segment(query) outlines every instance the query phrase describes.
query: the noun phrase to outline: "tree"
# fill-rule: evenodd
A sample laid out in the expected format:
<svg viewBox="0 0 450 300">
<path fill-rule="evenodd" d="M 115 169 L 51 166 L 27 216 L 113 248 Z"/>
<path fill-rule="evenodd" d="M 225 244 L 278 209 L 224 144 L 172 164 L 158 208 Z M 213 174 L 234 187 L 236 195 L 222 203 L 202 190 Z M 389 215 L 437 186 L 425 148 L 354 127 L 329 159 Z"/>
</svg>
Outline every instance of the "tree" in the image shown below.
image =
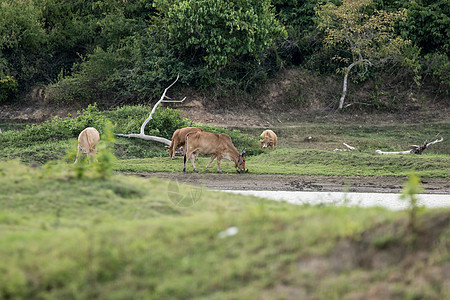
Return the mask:
<svg viewBox="0 0 450 300">
<path fill-rule="evenodd" d="M 450 51 L 450 1 L 446 0 L 423 0 L 421 1 L 413 0 L 408 2 L 408 16 L 404 24 L 402 24 L 403 29 L 412 42 L 420 46 L 424 54 L 440 51 L 448 54 Z"/>
<path fill-rule="evenodd" d="M 220 71 L 234 59 L 242 62 L 246 58 L 256 58 L 258 54 L 274 45 L 276 40 L 286 36 L 285 28 L 276 20 L 272 5 L 269 0 L 241 0 L 237 1 L 221 0 L 187 0 L 183 1 L 174 1 L 166 7 L 167 1 L 160 1 L 159 6 L 160 11 L 164 13 L 169 33 L 169 40 L 186 60 L 195 62 L 208 73 L 213 74 Z"/>
<path fill-rule="evenodd" d="M 340 70 L 344 75 L 343 89 L 338 108 L 343 110 L 347 89 L 347 83 L 350 72 L 355 66 L 359 67 L 359 76 L 364 77 L 370 67 L 375 64 L 380 65 L 400 55 L 402 49 L 405 45 L 410 44 L 410 41 L 402 39 L 394 30 L 394 26 L 398 20 L 405 20 L 406 16 L 406 10 L 402 9 L 390 12 L 374 9 L 372 6 L 372 0 L 344 0 L 340 6 L 330 3 L 317 6 L 316 10 L 318 27 L 323 30 L 325 34 L 324 43 L 325 47 L 341 50 L 344 55 L 337 55 L 332 59 L 347 64 L 347 67 Z"/>
</svg>

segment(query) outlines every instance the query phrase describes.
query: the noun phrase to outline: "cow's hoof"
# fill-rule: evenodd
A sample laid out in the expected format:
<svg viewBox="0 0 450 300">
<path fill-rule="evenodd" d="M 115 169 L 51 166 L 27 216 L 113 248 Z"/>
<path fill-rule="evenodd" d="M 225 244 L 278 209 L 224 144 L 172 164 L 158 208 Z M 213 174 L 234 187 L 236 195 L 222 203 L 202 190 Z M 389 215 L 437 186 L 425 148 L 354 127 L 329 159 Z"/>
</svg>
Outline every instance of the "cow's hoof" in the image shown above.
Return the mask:
<svg viewBox="0 0 450 300">
<path fill-rule="evenodd" d="M 197 169 L 193 169 L 193 171 L 198 173 L 199 171 Z"/>
<path fill-rule="evenodd" d="M 184 170 L 183 168 L 183 172 L 186 173 L 187 173 L 185 168 Z"/>
<path fill-rule="evenodd" d="M 224 172 L 220 170 L 217 172 L 221 174 Z"/>
</svg>

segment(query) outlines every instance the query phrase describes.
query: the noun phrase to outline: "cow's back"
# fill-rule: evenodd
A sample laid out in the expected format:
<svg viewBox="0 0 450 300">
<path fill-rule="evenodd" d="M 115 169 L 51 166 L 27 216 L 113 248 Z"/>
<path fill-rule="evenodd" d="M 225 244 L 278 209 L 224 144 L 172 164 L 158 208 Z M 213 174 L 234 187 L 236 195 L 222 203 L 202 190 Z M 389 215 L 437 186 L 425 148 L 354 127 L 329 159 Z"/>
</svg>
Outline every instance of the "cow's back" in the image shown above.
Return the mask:
<svg viewBox="0 0 450 300">
<path fill-rule="evenodd" d="M 98 131 L 93 127 L 88 127 L 81 132 L 78 137 L 78 145 L 86 154 L 95 150 L 95 147 L 98 143 L 100 139 L 100 136 Z"/>
<path fill-rule="evenodd" d="M 180 143 L 184 144 L 185 142 L 186 135 L 192 132 L 204 131 L 202 130 L 204 129 L 197 127 L 184 127 L 186 128 L 181 128 L 176 130 L 173 135 L 172 137 L 172 141 L 174 141 L 174 139 L 176 139 L 179 145 Z"/>
<path fill-rule="evenodd" d="M 208 132 L 196 132 L 187 134 L 187 148 L 190 152 L 199 150 L 198 151 L 204 155 L 211 154 L 220 154 L 227 150 L 231 142 L 231 138 L 225 134 L 220 134 Z"/>
<path fill-rule="evenodd" d="M 185 146 L 185 143 L 186 135 L 190 133 L 195 132 L 203 131 L 203 129 L 198 127 L 186 127 L 184 128 L 176 129 L 172 136 L 172 140 L 170 146 L 168 147 L 169 155 L 173 160 L 174 158 L 176 149 L 182 146 Z"/>
</svg>

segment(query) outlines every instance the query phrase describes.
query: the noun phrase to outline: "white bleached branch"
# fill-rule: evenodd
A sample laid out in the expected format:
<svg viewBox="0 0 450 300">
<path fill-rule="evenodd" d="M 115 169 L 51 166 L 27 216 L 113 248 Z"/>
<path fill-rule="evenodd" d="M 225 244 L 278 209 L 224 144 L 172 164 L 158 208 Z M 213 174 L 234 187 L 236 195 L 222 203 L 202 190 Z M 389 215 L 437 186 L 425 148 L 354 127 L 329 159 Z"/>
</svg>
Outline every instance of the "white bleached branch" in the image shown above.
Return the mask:
<svg viewBox="0 0 450 300">
<path fill-rule="evenodd" d="M 349 149 L 335 149 L 332 151 L 349 151 L 347 150 L 354 151 L 361 151 L 358 148 L 351 146 L 345 143 L 342 144 L 344 145 Z"/>
<path fill-rule="evenodd" d="M 388 152 L 382 151 L 380 150 L 376 150 L 376 153 L 385 155 L 386 154 L 422 154 L 424 150 L 426 150 L 429 146 L 443 141 L 443 140 L 442 136 L 441 139 L 436 139 L 435 141 L 431 142 L 425 142 L 421 145 L 410 145 L 411 149 L 406 151 Z"/>
<path fill-rule="evenodd" d="M 167 91 L 178 81 L 179 77 L 179 75 L 177 75 L 177 77 L 174 82 L 167 87 L 164 91 L 160 99 L 154 106 L 149 116 L 143 123 L 141 126 L 139 134 L 114 134 L 117 136 L 132 138 L 138 138 L 146 140 L 160 142 L 170 146 L 171 142 L 171 141 L 165 138 L 161 137 L 146 135 L 144 131 L 146 126 L 151 119 L 152 121 L 152 117 L 157 108 L 160 104 L 164 102 L 167 103 L 181 103 L 187 98 L 185 97 L 181 100 L 172 100 L 168 97 L 166 95 Z"/>
</svg>

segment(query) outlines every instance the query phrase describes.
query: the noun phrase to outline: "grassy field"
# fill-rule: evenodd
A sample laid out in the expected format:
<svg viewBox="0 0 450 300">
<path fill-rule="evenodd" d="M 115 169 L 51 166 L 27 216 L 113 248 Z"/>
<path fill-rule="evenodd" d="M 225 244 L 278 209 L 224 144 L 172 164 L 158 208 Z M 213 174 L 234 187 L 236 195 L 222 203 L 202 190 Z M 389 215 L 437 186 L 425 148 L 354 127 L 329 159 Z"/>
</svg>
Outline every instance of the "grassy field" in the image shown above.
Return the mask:
<svg viewBox="0 0 450 300">
<path fill-rule="evenodd" d="M 247 147 L 247 167 L 252 174 L 301 174 L 324 175 L 404 176 L 413 172 L 422 177 L 450 177 L 450 141 L 444 134 L 450 132 L 450 123 L 431 123 L 426 126 L 422 124 L 373 126 L 369 124 L 351 125 L 337 125 L 329 123 L 306 123 L 301 125 L 278 127 L 273 128 L 279 138 L 278 147 L 275 151 L 254 149 L 257 138 L 263 128 L 231 128 L 228 130 L 237 137 L 244 136 L 236 142 L 237 149 Z M 162 144 L 135 139 L 117 137 L 114 143 L 114 153 L 119 160 L 115 166 L 116 171 L 157 171 L 180 172 L 183 167 L 183 161 L 181 157 L 173 161 L 168 158 L 168 153 Z M 29 142 L 19 136 L 12 142 L 3 143 L 0 149 L 0 161 L 18 158 L 29 164 L 42 164 L 50 161 L 64 158 L 68 152 L 73 152 L 76 147 L 76 142 L 74 138 Z M 431 146 L 421 155 L 377 155 L 374 150 L 395 151 L 408 150 L 410 144 L 419 144 L 426 140 L 430 141 L 443 136 L 445 141 Z M 345 149 L 344 142 L 359 148 L 361 152 L 334 152 L 336 148 Z M 235 172 L 233 164 L 223 159 L 222 168 L 225 172 Z M 200 171 L 204 169 L 210 158 L 200 157 L 196 165 Z M 19 132 L 22 128 L 16 126 L 4 127 Z M 210 169 L 213 173 L 216 169 L 216 162 Z M 193 170 L 189 161 L 188 171 Z M 231 132 L 235 129 L 242 133 Z"/>
<path fill-rule="evenodd" d="M 352 175 L 375 176 L 405 176 L 414 173 L 422 177 L 450 177 L 450 157 L 446 155 L 431 154 L 419 155 L 380 155 L 375 153 L 355 152 L 338 152 L 318 150 L 310 150 L 286 148 L 281 148 L 273 151 L 269 150 L 262 154 L 255 156 L 246 157 L 246 166 L 252 174 L 284 174 L 339 175 L 348 176 Z M 181 172 L 183 168 L 183 157 L 172 160 L 166 156 L 157 158 L 131 159 L 117 161 L 115 167 L 116 171 L 153 172 Z M 195 165 L 200 172 L 207 172 L 205 168 L 211 158 L 200 156 Z M 234 163 L 222 159 L 221 168 L 224 172 L 235 173 Z M 209 172 L 217 172 L 217 163 L 212 162 Z M 187 171 L 192 173 L 192 166 L 189 160 L 187 164 Z"/>
<path fill-rule="evenodd" d="M 16 161 L 0 163 L 0 299 L 340 299 L 371 296 L 387 299 L 444 299 L 450 295 L 444 272 L 450 261 L 448 242 L 450 235 L 450 210 L 423 210 L 419 216 L 420 232 L 412 234 L 406 227 L 407 213 L 375 208 L 368 209 L 327 206 L 296 206 L 256 198 L 217 192 L 172 183 L 155 178 L 145 179 L 129 176 L 114 175 L 109 180 L 102 180 L 88 170 L 83 179 L 75 179 L 73 165 L 60 164 L 44 167 L 29 167 Z"/>
<path fill-rule="evenodd" d="M 346 149 L 343 143 L 349 144 L 365 152 L 373 152 L 378 149 L 385 151 L 400 151 L 409 150 L 409 145 L 416 144 L 420 144 L 426 141 L 430 142 L 444 136 L 444 141 L 431 146 L 426 151 L 426 153 L 450 155 L 450 141 L 448 137 L 450 130 L 450 123 L 444 122 L 435 122 L 408 124 L 396 124 L 376 125 L 369 122 L 365 123 L 358 122 L 354 124 L 337 124 L 329 121 L 327 122 L 319 122 L 297 123 L 278 125 L 271 127 L 277 134 L 279 138 L 278 142 L 278 146 L 282 148 L 292 148 L 326 150 Z M 233 127 L 248 135 L 257 136 L 262 132 L 263 128 Z"/>
</svg>

